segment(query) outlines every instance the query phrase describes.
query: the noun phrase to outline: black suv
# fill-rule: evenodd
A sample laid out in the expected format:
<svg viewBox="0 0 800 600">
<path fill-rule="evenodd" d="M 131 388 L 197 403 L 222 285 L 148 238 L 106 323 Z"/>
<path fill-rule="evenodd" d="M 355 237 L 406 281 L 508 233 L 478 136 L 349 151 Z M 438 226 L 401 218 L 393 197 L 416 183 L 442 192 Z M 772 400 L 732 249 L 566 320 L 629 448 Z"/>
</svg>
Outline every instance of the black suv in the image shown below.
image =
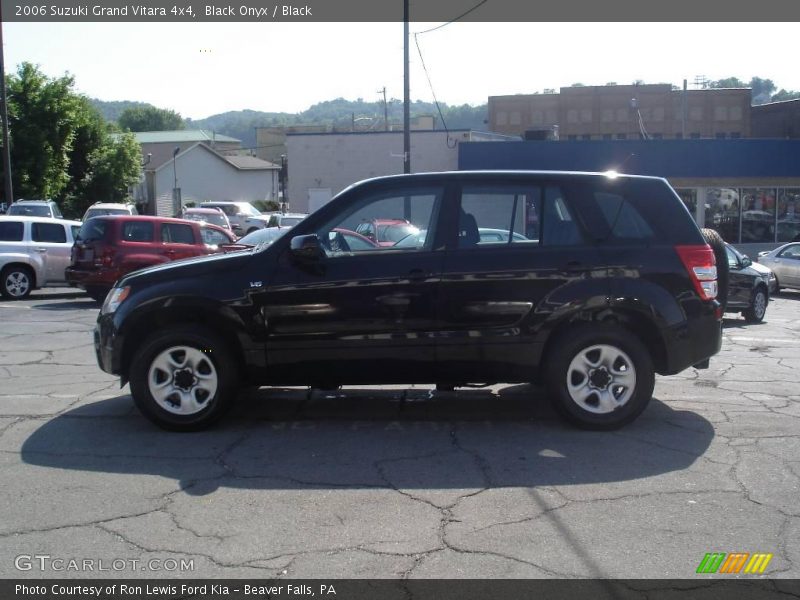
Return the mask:
<svg viewBox="0 0 800 600">
<path fill-rule="evenodd" d="M 631 421 L 642 412 L 653 394 L 654 374 L 674 374 L 692 366 L 702 369 L 720 348 L 722 308 L 718 302 L 714 254 L 684 206 L 665 179 L 592 173 L 475 171 L 392 176 L 374 179 L 351 186 L 270 245 L 140 270 L 121 279 L 106 299 L 96 325 L 95 344 L 100 368 L 130 382 L 134 401 L 147 417 L 165 429 L 198 430 L 219 418 L 234 402 L 239 386 L 435 383 L 445 389 L 478 382 L 543 382 L 558 413 L 582 428 L 611 429 Z M 348 243 L 359 224 L 377 219 L 405 219 L 425 234 L 417 244 L 398 247 Z M 498 241 L 481 241 L 480 228 L 507 231 Z"/>
</svg>

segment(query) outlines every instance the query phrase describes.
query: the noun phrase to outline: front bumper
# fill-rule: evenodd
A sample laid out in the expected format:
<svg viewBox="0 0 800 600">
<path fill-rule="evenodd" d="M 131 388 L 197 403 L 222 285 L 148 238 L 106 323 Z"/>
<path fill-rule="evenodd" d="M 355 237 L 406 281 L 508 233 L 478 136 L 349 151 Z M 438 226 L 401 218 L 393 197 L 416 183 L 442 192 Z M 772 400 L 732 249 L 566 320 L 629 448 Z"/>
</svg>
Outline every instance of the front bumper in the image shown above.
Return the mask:
<svg viewBox="0 0 800 600">
<path fill-rule="evenodd" d="M 117 333 L 113 320 L 113 315 L 101 315 L 98 318 L 94 331 L 94 344 L 96 357 L 99 367 L 107 373 L 114 375 L 121 375 L 121 371 L 120 367 L 121 359 L 122 342 L 121 337 Z"/>
</svg>

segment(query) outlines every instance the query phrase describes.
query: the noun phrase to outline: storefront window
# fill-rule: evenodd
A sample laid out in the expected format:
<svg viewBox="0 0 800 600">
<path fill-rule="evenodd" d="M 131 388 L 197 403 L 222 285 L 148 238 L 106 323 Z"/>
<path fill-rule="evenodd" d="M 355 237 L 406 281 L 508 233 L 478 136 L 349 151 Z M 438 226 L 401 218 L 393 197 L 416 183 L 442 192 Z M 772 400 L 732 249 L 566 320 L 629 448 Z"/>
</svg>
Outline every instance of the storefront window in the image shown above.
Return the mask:
<svg viewBox="0 0 800 600">
<path fill-rule="evenodd" d="M 705 214 L 705 227 L 716 230 L 724 240 L 733 243 L 737 243 L 739 235 L 739 191 L 731 188 L 707 188 Z"/>
<path fill-rule="evenodd" d="M 788 188 L 784 189 L 779 189 L 778 197 L 777 232 L 777 242 L 781 242 L 800 241 L 800 188 Z"/>
<path fill-rule="evenodd" d="M 775 242 L 775 226 L 776 192 L 775 188 L 746 188 L 741 190 L 742 210 L 741 243 Z"/>
</svg>

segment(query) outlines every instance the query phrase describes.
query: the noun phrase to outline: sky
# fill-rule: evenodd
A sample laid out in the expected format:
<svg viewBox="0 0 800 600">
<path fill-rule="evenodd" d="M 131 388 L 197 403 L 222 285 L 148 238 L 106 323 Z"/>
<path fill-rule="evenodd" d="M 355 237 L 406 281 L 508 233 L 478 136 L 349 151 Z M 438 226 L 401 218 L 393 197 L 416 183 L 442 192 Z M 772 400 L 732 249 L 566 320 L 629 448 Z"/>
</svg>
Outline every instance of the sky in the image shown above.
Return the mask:
<svg viewBox="0 0 800 600">
<path fill-rule="evenodd" d="M 403 98 L 403 23 L 281 23 L 2 23 L 7 74 L 24 60 L 38 65 L 48 76 L 74 75 L 78 92 L 103 100 L 135 100 L 174 110 L 184 117 L 199 119 L 226 111 L 247 109 L 272 112 L 301 112 L 317 102 L 338 98 L 378 101 L 385 86 L 388 98 Z M 669 83 L 680 86 L 686 78 L 691 88 L 697 75 L 713 80 L 734 76 L 746 82 L 753 76 L 772 79 L 780 89 L 800 90 L 800 69 L 796 69 L 797 23 L 468 23 L 457 22 L 410 39 L 411 100 L 433 101 L 433 92 L 441 103 L 483 105 L 490 95 L 529 93 L 580 83 L 587 85 L 628 84 L 640 79 L 646 83 Z M 441 23 L 411 23 L 410 33 L 421 32 Z M 413 40 L 417 39 L 433 88 L 432 93 Z"/>
</svg>

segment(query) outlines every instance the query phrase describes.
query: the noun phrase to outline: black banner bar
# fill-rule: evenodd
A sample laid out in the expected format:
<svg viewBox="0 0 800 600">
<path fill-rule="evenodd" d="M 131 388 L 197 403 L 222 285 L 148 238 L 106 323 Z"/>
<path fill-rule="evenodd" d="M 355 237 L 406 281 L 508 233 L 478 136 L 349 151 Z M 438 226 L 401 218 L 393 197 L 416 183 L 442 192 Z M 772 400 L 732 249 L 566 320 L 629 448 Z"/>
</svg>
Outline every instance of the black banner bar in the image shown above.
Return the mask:
<svg viewBox="0 0 800 600">
<path fill-rule="evenodd" d="M 403 1 L 397 0 L 239 0 L 230 3 L 205 0 L 62 0 L 53 1 L 2 0 L 2 21 L 7 22 L 397 22 L 403 21 Z M 788 0 L 761 0 L 754 2 L 739 0 L 667 0 L 659 2 L 643 2 L 639 0 L 560 0 L 556 2 L 536 2 L 525 0 L 420 0 L 411 3 L 410 20 L 414 22 L 446 22 L 457 18 L 464 22 L 634 22 L 650 21 L 665 22 L 779 22 L 800 20 L 800 2 Z M 565 42 L 572 42 L 565 31 Z"/>
<path fill-rule="evenodd" d="M 200 600 L 250 600 L 254 599 L 289 600 L 329 599 L 344 600 L 511 600 L 519 599 L 544 600 L 673 600 L 680 598 L 711 600 L 782 600 L 800 595 L 800 580 L 730 579 L 699 577 L 695 579 L 673 580 L 365 580 L 238 580 L 0 580 L 0 598 L 42 600 L 150 600 L 156 598 L 167 600 L 187 599 Z"/>
</svg>

